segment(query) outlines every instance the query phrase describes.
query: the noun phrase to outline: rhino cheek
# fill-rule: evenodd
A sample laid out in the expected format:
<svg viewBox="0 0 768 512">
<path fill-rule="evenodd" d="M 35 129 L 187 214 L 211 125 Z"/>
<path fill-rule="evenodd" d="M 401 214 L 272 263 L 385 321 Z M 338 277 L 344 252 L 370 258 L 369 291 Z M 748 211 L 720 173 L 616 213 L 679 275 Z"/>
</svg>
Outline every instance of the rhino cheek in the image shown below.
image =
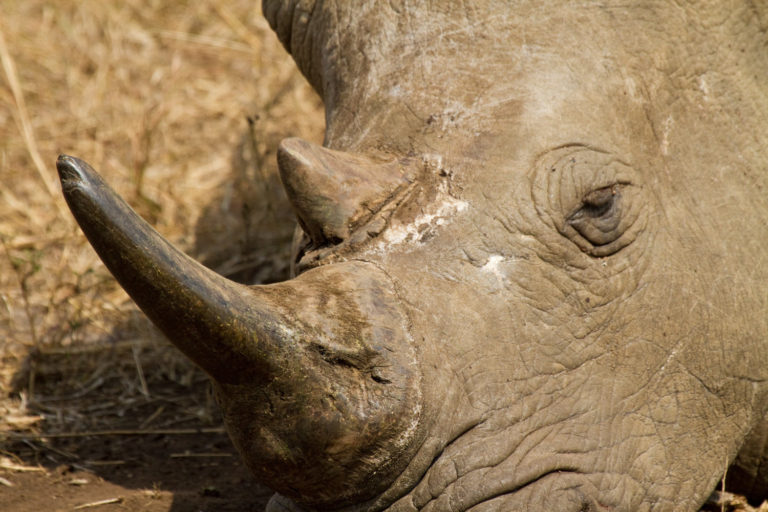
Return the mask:
<svg viewBox="0 0 768 512">
<path fill-rule="evenodd" d="M 589 501 L 628 510 L 642 510 L 641 498 L 650 488 L 660 503 L 695 507 L 723 467 L 711 461 L 729 459 L 742 432 L 734 431 L 728 417 L 739 417 L 748 425 L 751 420 L 735 402 L 725 417 L 709 413 L 723 407 L 709 393 L 697 394 L 702 379 L 720 379 L 688 364 L 702 356 L 677 357 L 675 345 L 689 351 L 703 346 L 700 341 L 720 339 L 709 330 L 708 307 L 696 298 L 709 294 L 700 283 L 689 283 L 683 290 L 671 288 L 655 276 L 684 272 L 681 260 L 670 260 L 667 251 L 681 249 L 655 224 L 659 216 L 647 216 L 659 205 L 646 197 L 639 202 L 648 208 L 629 242 L 609 258 L 593 258 L 557 229 L 548 197 L 562 194 L 545 194 L 539 209 L 531 201 L 537 170 L 531 170 L 531 180 L 495 202 L 495 195 L 485 190 L 483 205 L 495 215 L 486 217 L 473 206 L 481 201 L 465 194 L 465 207 L 441 218 L 437 204 L 425 212 L 436 230 L 432 237 L 407 237 L 381 256 L 401 289 L 406 303 L 419 304 L 419 311 L 411 314 L 415 333 L 431 333 L 422 343 L 427 382 L 436 382 L 427 401 L 443 404 L 434 434 L 446 444 L 410 497 L 419 508 L 431 502 L 435 511 L 449 506 L 461 509 L 454 501 L 465 495 L 480 500 L 483 481 L 506 482 L 486 495 L 527 493 L 528 498 L 508 498 L 510 503 L 547 503 L 547 492 L 538 485 L 524 485 L 542 478 L 557 480 L 555 474 L 572 472 L 567 480 Z M 708 460 L 708 473 L 695 482 L 683 476 L 700 471 L 686 454 L 696 453 L 704 438 L 681 432 L 688 426 L 694 431 L 733 432 L 734 439 L 724 439 L 720 451 Z M 748 384 L 735 382 L 719 389 L 731 396 L 749 393 Z M 669 310 L 687 305 L 698 306 L 684 313 Z M 429 233 L 430 225 L 421 225 L 413 233 Z M 542 165 L 542 171 L 551 173 L 551 165 Z M 562 497 L 564 504 L 579 496 Z"/>
</svg>

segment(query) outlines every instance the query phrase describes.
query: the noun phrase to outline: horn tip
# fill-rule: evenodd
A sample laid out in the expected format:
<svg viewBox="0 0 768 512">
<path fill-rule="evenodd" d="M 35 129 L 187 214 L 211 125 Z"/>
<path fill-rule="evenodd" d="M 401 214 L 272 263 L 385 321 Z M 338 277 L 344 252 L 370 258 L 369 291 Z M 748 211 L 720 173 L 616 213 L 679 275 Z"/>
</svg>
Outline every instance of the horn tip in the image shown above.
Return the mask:
<svg viewBox="0 0 768 512">
<path fill-rule="evenodd" d="M 282 176 L 287 173 L 292 174 L 313 166 L 314 162 L 312 144 L 300 138 L 295 137 L 291 137 L 282 140 L 279 145 L 277 152 L 277 156 L 279 168 Z"/>
<path fill-rule="evenodd" d="M 308 146 L 311 144 L 299 137 L 286 137 L 280 141 L 279 147 L 289 151 L 295 149 Z"/>
<path fill-rule="evenodd" d="M 58 157 L 56 165 L 59 177 L 62 185 L 67 186 L 83 182 L 87 171 L 86 169 L 87 165 L 83 161 L 71 156 L 62 154 Z"/>
<path fill-rule="evenodd" d="M 63 192 L 67 197 L 74 189 L 82 190 L 95 187 L 99 183 L 100 179 L 97 173 L 89 164 L 82 160 L 62 153 L 58 158 L 56 165 Z"/>
</svg>

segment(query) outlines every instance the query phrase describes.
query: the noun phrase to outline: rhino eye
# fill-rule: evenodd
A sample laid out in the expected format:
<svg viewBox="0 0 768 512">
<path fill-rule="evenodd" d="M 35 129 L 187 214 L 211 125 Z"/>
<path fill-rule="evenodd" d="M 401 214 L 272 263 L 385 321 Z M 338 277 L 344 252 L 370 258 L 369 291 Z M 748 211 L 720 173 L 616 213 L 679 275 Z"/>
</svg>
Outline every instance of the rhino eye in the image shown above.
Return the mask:
<svg viewBox="0 0 768 512">
<path fill-rule="evenodd" d="M 617 240 L 622 233 L 619 229 L 622 211 L 621 204 L 621 185 L 617 184 L 607 187 L 603 187 L 588 194 L 583 198 L 581 206 L 567 217 L 566 222 L 571 226 L 583 237 L 595 246 L 602 246 Z"/>
<path fill-rule="evenodd" d="M 571 145 L 554 149 L 540 157 L 533 168 L 532 197 L 537 210 L 542 218 L 585 253 L 595 257 L 604 257 L 612 255 L 632 243 L 643 230 L 646 223 L 648 204 L 641 177 L 631 165 L 609 152 L 581 145 Z"/>
</svg>

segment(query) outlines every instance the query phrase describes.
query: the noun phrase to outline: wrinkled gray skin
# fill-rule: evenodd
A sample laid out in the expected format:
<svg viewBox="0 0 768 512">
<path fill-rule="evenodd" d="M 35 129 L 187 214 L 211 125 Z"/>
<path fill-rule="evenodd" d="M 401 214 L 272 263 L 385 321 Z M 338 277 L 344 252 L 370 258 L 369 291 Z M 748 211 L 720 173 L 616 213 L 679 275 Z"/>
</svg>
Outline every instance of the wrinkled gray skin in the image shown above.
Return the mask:
<svg viewBox="0 0 768 512">
<path fill-rule="evenodd" d="M 434 417 L 418 456 L 422 458 L 410 489 L 391 510 L 586 510 L 677 510 L 696 510 L 715 486 L 751 428 L 765 416 L 768 363 L 768 4 L 736 1 L 666 2 L 350 2 L 338 1 L 285 3 L 264 1 L 266 15 L 306 75 L 323 96 L 327 110 L 326 146 L 353 152 L 419 155 L 435 171 L 416 205 L 394 218 L 379 239 L 352 258 L 374 261 L 391 276 L 408 309 L 424 375 L 424 417 Z M 618 245 L 603 251 L 563 224 L 591 191 L 622 182 Z M 768 495 L 767 487 L 750 487 L 754 497 Z"/>
<path fill-rule="evenodd" d="M 185 345 L 184 335 L 173 340 L 214 377 L 233 440 L 256 475 L 281 493 L 269 505 L 269 511 L 696 511 L 740 453 L 728 488 L 768 498 L 767 475 L 760 473 L 768 402 L 768 5 L 744 1 L 665 2 L 474 1 L 264 1 L 264 13 L 327 106 L 326 147 L 363 155 L 375 162 L 399 161 L 369 188 L 349 186 L 343 175 L 319 186 L 305 186 L 309 168 L 342 169 L 345 165 L 370 171 L 364 156 L 324 153 L 290 140 L 282 149 L 281 170 L 307 236 L 298 249 L 297 277 L 282 288 L 255 289 L 238 311 L 258 303 L 269 329 L 251 337 L 256 343 L 295 335 L 305 326 L 321 339 L 342 322 L 341 344 L 309 345 L 324 357 L 270 359 L 252 380 L 256 385 L 234 376 L 248 336 L 237 342 L 231 359 L 210 363 L 200 347 Z M 360 204 L 381 217 L 376 228 L 361 229 L 354 190 L 360 190 Z M 338 210 L 313 199 L 311 190 L 345 193 Z M 313 370 L 304 381 L 299 370 L 291 378 L 273 377 L 295 360 Z M 319 416 L 324 429 L 315 438 L 289 432 L 311 432 Z M 330 285 L 335 299 L 311 301 Z M 260 399 L 289 413 L 261 410 Z M 155 306 L 136 299 L 151 316 Z"/>
</svg>

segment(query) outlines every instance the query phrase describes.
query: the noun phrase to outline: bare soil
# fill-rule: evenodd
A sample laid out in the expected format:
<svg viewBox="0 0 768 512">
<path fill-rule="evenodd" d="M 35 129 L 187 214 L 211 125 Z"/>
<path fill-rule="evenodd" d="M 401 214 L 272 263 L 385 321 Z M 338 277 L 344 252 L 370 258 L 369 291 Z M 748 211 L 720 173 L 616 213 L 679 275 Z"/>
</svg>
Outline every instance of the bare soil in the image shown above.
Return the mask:
<svg viewBox="0 0 768 512">
<path fill-rule="evenodd" d="M 131 343 L 117 345 L 111 353 L 94 357 L 95 353 L 37 355 L 33 363 L 39 373 L 35 379 L 41 396 L 26 410 L 62 417 L 63 422 L 42 422 L 43 432 L 25 431 L 7 432 L 0 460 L 0 510 L 23 512 L 87 510 L 170 511 L 262 511 L 270 494 L 269 490 L 255 483 L 238 457 L 222 427 L 205 376 L 182 360 L 177 361 L 171 347 L 164 351 L 137 351 Z M 90 375 L 87 381 L 76 384 L 64 378 L 56 368 L 97 367 L 101 364 L 111 365 L 97 375 Z M 125 363 L 114 365 L 116 359 Z"/>
</svg>

